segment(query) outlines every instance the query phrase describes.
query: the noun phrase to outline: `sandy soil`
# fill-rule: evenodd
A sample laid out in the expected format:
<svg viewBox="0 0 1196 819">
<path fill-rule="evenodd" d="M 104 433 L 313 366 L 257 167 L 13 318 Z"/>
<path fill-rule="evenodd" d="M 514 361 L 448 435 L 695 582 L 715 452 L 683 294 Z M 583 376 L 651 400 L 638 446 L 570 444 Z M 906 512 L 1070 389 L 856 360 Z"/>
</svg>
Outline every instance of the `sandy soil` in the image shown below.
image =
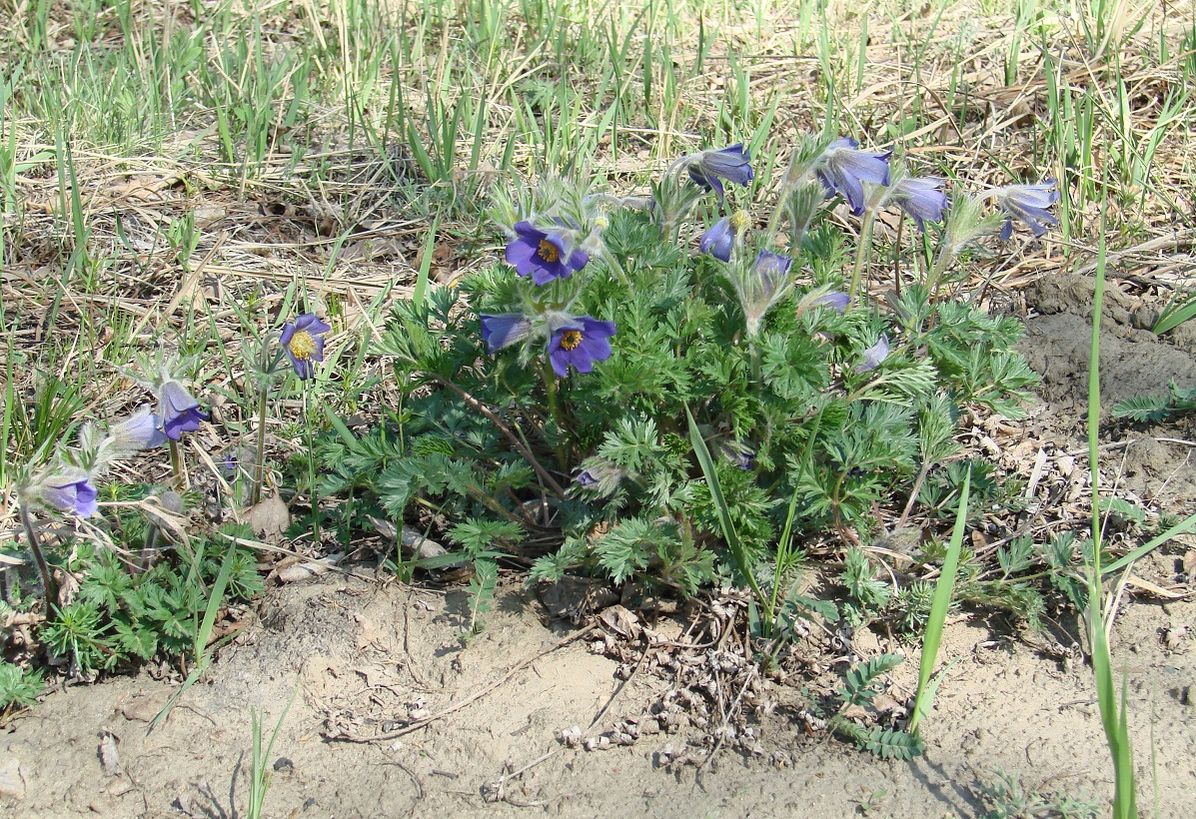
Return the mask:
<svg viewBox="0 0 1196 819">
<path fill-rule="evenodd" d="M 555 736 L 572 725 L 586 726 L 620 688 L 616 662 L 591 652 L 586 637 L 545 654 L 473 704 L 400 739 L 364 744 L 326 740 L 330 725 L 352 720 L 363 734 L 387 730 L 386 715 L 401 720 L 438 710 L 503 677 L 508 668 L 561 640 L 573 627 L 544 625 L 537 605 L 518 584 L 506 583 L 486 630 L 463 648 L 458 637 L 463 610 L 461 597 L 343 577 L 323 578 L 269 595 L 257 620 L 223 653 L 208 682 L 191 689 L 163 726 L 148 734 L 146 724 L 174 689 L 143 674 L 56 693 L 10 726 L 2 751 L 10 769 L 17 764 L 24 797 L 5 800 L 11 816 L 243 816 L 250 770 L 250 712 L 257 709 L 272 723 L 297 691 L 270 762 L 275 772 L 265 814 L 272 816 L 488 815 L 540 811 L 555 815 L 748 816 L 854 815 L 869 805 L 877 816 L 977 816 L 973 787 L 999 770 L 1019 775 L 1027 788 L 1101 798 L 1112 788 L 1088 670 L 1082 663 L 1059 662 L 965 617 L 951 626 L 943 651 L 952 667 L 926 729 L 927 755 L 910 763 L 882 761 L 823 738 L 809 738 L 781 711 L 755 726 L 766 752 L 757 758 L 726 749 L 707 770 L 661 768 L 661 751 L 682 750 L 695 731 L 644 735 L 632 746 L 590 751 L 562 747 Z M 1188 689 L 1196 679 L 1196 658 L 1187 634 L 1196 629 L 1196 603 L 1130 606 L 1117 621 L 1115 648 L 1130 678 L 1129 700 L 1140 774 L 1151 792 L 1150 745 L 1156 747 L 1161 816 L 1190 816 L 1196 808 L 1196 777 L 1189 762 L 1196 751 L 1196 726 Z M 664 685 L 657 677 L 637 674 L 610 704 L 604 723 L 639 714 Z M 508 770 L 520 768 L 547 753 L 549 757 L 505 788 L 505 801 L 488 805 L 481 794 Z M 900 701 L 912 694 L 913 662 L 896 672 L 888 693 Z M 119 765 L 105 772 L 99 750 L 105 732 L 115 736 Z M 859 650 L 895 648 L 865 631 L 856 640 Z M 791 764 L 778 766 L 776 751 L 786 751 Z"/>
</svg>

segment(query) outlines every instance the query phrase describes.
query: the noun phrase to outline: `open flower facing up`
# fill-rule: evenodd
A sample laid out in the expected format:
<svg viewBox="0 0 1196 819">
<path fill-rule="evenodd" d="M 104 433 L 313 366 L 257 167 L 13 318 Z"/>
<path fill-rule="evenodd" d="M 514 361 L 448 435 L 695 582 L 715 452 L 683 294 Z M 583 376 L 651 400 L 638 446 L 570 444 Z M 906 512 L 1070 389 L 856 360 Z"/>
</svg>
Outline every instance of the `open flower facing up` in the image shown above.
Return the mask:
<svg viewBox="0 0 1196 819">
<path fill-rule="evenodd" d="M 889 159 L 891 151 L 880 153 L 859 150 L 857 142 L 850 138 L 841 138 L 830 143 L 817 162 L 815 171 L 824 188 L 827 199 L 837 193 L 847 201 L 855 215 L 863 214 L 865 201 L 864 182 L 880 185 L 889 185 Z"/>
<path fill-rule="evenodd" d="M 45 479 L 38 488 L 38 496 L 43 503 L 56 509 L 82 517 L 90 517 L 97 512 L 96 490 L 90 481 L 90 476 L 83 470 L 67 469 Z"/>
<path fill-rule="evenodd" d="M 569 278 L 573 273 L 583 268 L 589 262 L 589 254 L 575 246 L 569 233 L 563 230 L 541 230 L 525 219 L 514 225 L 516 237 L 507 244 L 505 254 L 506 261 L 512 265 L 520 276 L 530 276 L 536 285 L 544 285 L 555 279 Z"/>
<path fill-rule="evenodd" d="M 708 253 L 724 262 L 729 262 L 734 244 L 735 234 L 729 217 L 723 217 L 701 235 L 699 245 L 701 252 Z"/>
<path fill-rule="evenodd" d="M 876 343 L 864 351 L 862 355 L 862 361 L 854 367 L 857 373 L 869 372 L 877 368 L 887 357 L 890 351 L 890 343 L 887 334 L 882 333 Z"/>
<path fill-rule="evenodd" d="M 702 188 L 714 190 L 720 202 L 725 198 L 723 180 L 746 186 L 755 176 L 750 163 L 750 152 L 740 143 L 725 148 L 706 150 L 694 155 L 686 166 L 691 180 Z"/>
<path fill-rule="evenodd" d="M 166 380 L 158 387 L 159 410 L 158 414 L 161 420 L 162 431 L 169 440 L 179 441 L 183 433 L 197 430 L 202 421 L 208 420 L 208 416 L 199 409 L 199 403 L 182 384 L 175 380 Z"/>
<path fill-rule="evenodd" d="M 1047 179 L 1043 183 L 1006 186 L 989 191 L 988 197 L 996 197 L 998 205 L 1007 216 L 999 234 L 1002 240 L 1008 240 L 1012 234 L 1014 218 L 1024 223 L 1032 230 L 1036 237 L 1043 235 L 1049 227 L 1057 226 L 1060 222 L 1048 209 L 1059 200 L 1060 196 L 1054 179 Z"/>
<path fill-rule="evenodd" d="M 942 221 L 949 203 L 947 195 L 941 190 L 946 180 L 939 177 L 904 177 L 895 183 L 887 194 L 886 201 L 896 203 L 916 222 L 919 231 L 925 232 L 925 221 Z"/>
<path fill-rule="evenodd" d="M 521 314 L 480 314 L 481 333 L 490 353 L 494 353 L 506 347 L 516 343 L 528 337 L 532 328 L 531 322 Z"/>
<path fill-rule="evenodd" d="M 314 377 L 315 363 L 322 361 L 324 349 L 323 335 L 331 329 L 329 325 L 311 313 L 305 313 L 284 325 L 279 341 L 283 346 L 297 375 L 304 381 Z"/>
<path fill-rule="evenodd" d="M 612 352 L 609 338 L 616 333 L 615 322 L 600 320 L 589 316 L 569 317 L 556 325 L 551 334 L 547 348 L 551 366 L 558 377 L 567 377 L 570 365 L 579 373 L 591 373 L 595 361 L 607 360 Z"/>
</svg>

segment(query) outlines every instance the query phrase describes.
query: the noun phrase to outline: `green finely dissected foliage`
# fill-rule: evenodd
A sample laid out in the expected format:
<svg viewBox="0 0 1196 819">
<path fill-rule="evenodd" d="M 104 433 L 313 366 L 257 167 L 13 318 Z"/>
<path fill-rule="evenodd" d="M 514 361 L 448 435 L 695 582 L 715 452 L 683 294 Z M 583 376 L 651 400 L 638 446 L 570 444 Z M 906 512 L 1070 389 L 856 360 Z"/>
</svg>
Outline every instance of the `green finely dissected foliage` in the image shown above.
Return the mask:
<svg viewBox="0 0 1196 819">
<path fill-rule="evenodd" d="M 10 710 L 33 705 L 44 688 L 42 672 L 38 670 L 27 670 L 17 665 L 4 661 L 0 661 L 0 714 L 7 714 Z"/>
<path fill-rule="evenodd" d="M 173 659 L 197 655 L 196 643 L 214 586 L 227 560 L 228 579 L 220 601 L 247 600 L 263 589 L 253 552 L 235 544 L 233 539 L 253 536 L 247 526 L 227 525 L 214 532 L 210 539 L 192 539 L 188 558 L 180 556 L 162 560 L 140 571 L 134 571 L 111 551 L 80 544 L 70 570 L 83 578 L 76 598 L 67 605 L 57 608 L 40 630 L 40 636 L 50 654 L 65 659 L 79 673 L 84 675 L 158 657 Z M 121 518 L 126 534 L 139 534 L 136 515 L 125 515 Z"/>
<path fill-rule="evenodd" d="M 320 462 L 335 465 L 320 492 L 353 496 L 355 515 L 377 512 L 427 526 L 442 520 L 462 522 L 446 533 L 477 566 L 483 593 L 492 560 L 503 554 L 533 559 L 532 578 L 553 580 L 568 572 L 590 572 L 620 583 L 634 580 L 685 595 L 719 578 L 752 585 L 766 611 L 765 634 L 783 626 L 770 617 L 781 614 L 792 577 L 770 571 L 781 548 L 788 569 L 797 565 L 791 545 L 816 532 L 854 530 L 869 538 L 875 527 L 872 508 L 907 498 L 924 471 L 923 498 L 946 520 L 953 516 L 966 465 L 943 463 L 959 454 L 955 438 L 963 410 L 974 408 L 1014 415 L 1034 377 L 1014 348 L 1021 325 L 908 285 L 883 313 L 870 306 L 837 311 L 821 300 L 842 283 L 850 252 L 839 230 L 818 216 L 801 220 L 791 233 L 792 279 L 752 326 L 744 295 L 721 262 L 694 254 L 671 240 L 678 227 L 648 210 L 618 208 L 564 218 L 574 225 L 590 218 L 603 229 L 588 268 L 534 291 L 549 307 L 616 322 L 612 354 L 587 373 L 555 378 L 541 348 L 532 343 L 490 354 L 479 330 L 479 315 L 546 308 L 529 304 L 525 284 L 508 265 L 497 264 L 395 307 L 377 351 L 391 358 L 404 400 L 370 433 L 354 437 L 345 429 L 318 444 Z M 695 451 L 687 410 L 714 474 L 706 475 Z M 880 366 L 865 365 L 879 338 L 892 339 Z M 573 201 L 593 200 L 557 182 L 552 196 Z M 517 208 L 500 202 L 497 209 L 509 226 Z M 521 212 L 543 212 L 545 205 L 531 202 Z"/>
</svg>

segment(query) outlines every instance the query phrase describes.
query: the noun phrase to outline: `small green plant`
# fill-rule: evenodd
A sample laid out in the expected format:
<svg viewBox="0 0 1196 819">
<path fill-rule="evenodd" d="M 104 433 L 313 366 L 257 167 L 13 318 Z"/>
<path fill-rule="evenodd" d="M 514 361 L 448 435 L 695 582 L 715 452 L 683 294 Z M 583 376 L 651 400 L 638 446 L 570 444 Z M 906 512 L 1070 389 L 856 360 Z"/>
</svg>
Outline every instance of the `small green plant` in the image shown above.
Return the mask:
<svg viewBox="0 0 1196 819">
<path fill-rule="evenodd" d="M 855 743 L 860 747 L 880 757 L 907 760 L 922 754 L 923 743 L 916 733 L 876 725 L 864 726 L 847 715 L 848 708 L 866 708 L 872 705 L 877 694 L 882 677 L 905 660 L 902 656 L 894 654 L 881 654 L 856 665 L 846 671 L 843 678 L 843 686 L 836 693 L 838 707 L 828 721 L 828 730 Z"/>
<path fill-rule="evenodd" d="M 294 693 L 280 715 L 264 748 L 262 746 L 262 727 L 261 716 L 255 711 L 251 712 L 251 725 L 252 749 L 249 799 L 246 815 L 249 819 L 262 819 L 265 799 L 270 786 L 270 758 L 286 717 L 294 700 Z"/>
<path fill-rule="evenodd" d="M 981 819 L 1096 819 L 1100 814 L 1099 806 L 1091 801 L 1066 795 L 1046 794 L 1026 789 L 1017 775 L 1000 770 L 995 770 L 991 779 L 979 782 L 972 788 L 985 809 Z"/>
<path fill-rule="evenodd" d="M 1167 395 L 1146 395 L 1134 396 L 1117 403 L 1113 409 L 1113 416 L 1127 419 L 1136 423 L 1153 423 L 1167 420 L 1174 416 L 1196 410 L 1196 387 L 1187 389 L 1179 387 L 1176 382 L 1170 381 Z"/>
<path fill-rule="evenodd" d="M 0 661 L 0 714 L 6 715 L 16 709 L 32 706 L 42 692 L 44 685 L 42 674 L 40 670 L 30 670 L 6 661 Z"/>
<path fill-rule="evenodd" d="M 263 588 L 252 553 L 231 540 L 252 535 L 245 526 L 225 525 L 208 540 L 192 540 L 193 562 L 164 560 L 143 571 L 133 571 L 112 552 L 81 543 L 72 570 L 83 578 L 76 601 L 57 609 L 41 629 L 40 636 L 49 651 L 68 660 L 77 672 L 85 675 L 159 657 L 181 661 L 188 655 L 197 659 L 196 646 L 210 591 L 226 570 L 225 584 L 230 599 L 248 599 Z M 140 535 L 146 528 L 137 526 L 138 515 L 122 515 L 124 530 L 130 536 Z"/>
</svg>

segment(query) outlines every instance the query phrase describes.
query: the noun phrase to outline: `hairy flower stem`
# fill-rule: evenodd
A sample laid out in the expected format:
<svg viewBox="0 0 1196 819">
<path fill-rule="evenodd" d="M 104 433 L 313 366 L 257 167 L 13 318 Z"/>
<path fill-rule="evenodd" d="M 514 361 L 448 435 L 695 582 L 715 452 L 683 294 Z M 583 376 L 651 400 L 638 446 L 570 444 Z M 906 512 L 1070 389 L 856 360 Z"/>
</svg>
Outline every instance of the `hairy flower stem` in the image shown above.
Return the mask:
<svg viewBox="0 0 1196 819">
<path fill-rule="evenodd" d="M 559 497 L 565 497 L 566 491 L 539 462 L 525 443 L 493 411 L 477 398 L 448 379 L 434 374 L 429 374 L 433 380 L 457 394 L 470 407 L 480 412 L 498 428 L 512 443 L 515 448 L 529 463 L 546 486 Z"/>
<path fill-rule="evenodd" d="M 57 589 L 45 558 L 35 528 L 26 508 L 23 504 L 19 506 L 19 513 L 28 544 L 34 556 L 42 582 L 45 599 L 45 617 L 50 618 L 52 605 L 57 596 Z"/>
<path fill-rule="evenodd" d="M 312 515 L 312 521 L 313 543 L 320 544 L 319 497 L 316 481 L 314 435 L 314 431 L 310 413 L 310 389 L 304 381 L 303 394 L 303 411 L 308 457 L 309 502 Z"/>
<path fill-rule="evenodd" d="M 555 375 L 550 368 L 547 363 L 543 363 L 541 370 L 551 415 L 558 428 L 559 434 L 563 436 L 566 428 L 559 400 Z M 559 468 L 566 471 L 569 466 L 562 437 L 554 447 L 557 456 Z"/>
<path fill-rule="evenodd" d="M 763 387 L 761 356 L 760 350 L 754 335 L 749 338 L 749 348 L 751 367 L 752 381 L 759 387 Z"/>
<path fill-rule="evenodd" d="M 172 470 L 175 480 L 176 489 L 180 492 L 185 492 L 187 488 L 182 454 L 177 441 L 171 440 L 169 443 L 169 448 Z"/>
<path fill-rule="evenodd" d="M 254 506 L 260 503 L 264 480 L 265 460 L 265 441 L 266 419 L 268 396 L 268 388 L 264 384 L 260 389 L 258 409 L 258 423 L 255 456 L 255 472 L 249 505 Z"/>
<path fill-rule="evenodd" d="M 944 244 L 937 257 L 934 264 L 927 277 L 926 284 L 927 295 L 931 302 L 935 301 L 936 292 L 940 279 L 953 258 L 955 254 L 948 244 Z"/>
<path fill-rule="evenodd" d="M 854 302 L 857 294 L 870 249 L 872 236 L 876 215 L 876 210 L 872 208 L 867 208 L 864 215 L 857 247 L 854 267 L 849 292 L 849 299 Z"/>
<path fill-rule="evenodd" d="M 893 261 L 895 294 L 898 299 L 901 297 L 901 269 L 900 264 L 903 227 L 905 219 L 899 217 L 895 240 Z"/>
</svg>

